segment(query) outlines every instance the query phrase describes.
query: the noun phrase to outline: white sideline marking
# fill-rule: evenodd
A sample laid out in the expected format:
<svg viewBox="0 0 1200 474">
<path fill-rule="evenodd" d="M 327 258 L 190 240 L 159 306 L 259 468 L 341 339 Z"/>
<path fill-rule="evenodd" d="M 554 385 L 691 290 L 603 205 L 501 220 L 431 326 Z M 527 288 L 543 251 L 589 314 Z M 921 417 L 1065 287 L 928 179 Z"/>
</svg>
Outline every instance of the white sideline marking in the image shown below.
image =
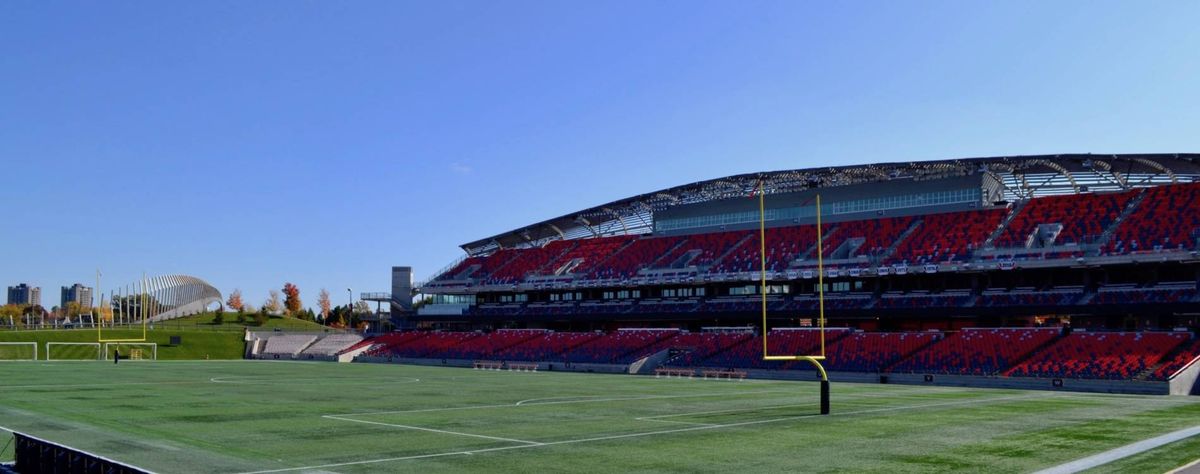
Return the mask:
<svg viewBox="0 0 1200 474">
<path fill-rule="evenodd" d="M 348 418 L 331 415 L 325 415 L 324 418 L 375 425 L 392 427 L 446 434 L 510 442 L 523 443 L 529 445 L 541 445 L 542 443 L 517 439 L 498 437 L 476 434 L 451 431 L 416 426 L 386 423 Z"/>
<path fill-rule="evenodd" d="M 245 472 L 238 474 L 262 474 L 331 468 L 408 460 L 478 454 L 491 452 L 602 441 L 706 430 L 737 427 L 798 420 L 809 418 L 835 416 L 843 416 L 938 407 L 1037 398 L 1051 398 L 1053 394 L 1026 395 L 965 400 L 916 405 L 871 409 L 821 415 L 814 414 L 734 423 L 693 426 L 683 428 L 597 437 L 544 442 L 539 444 L 531 444 L 438 453 L 329 464 Z"/>
<path fill-rule="evenodd" d="M 561 401 L 582 400 L 589 400 L 598 398 L 602 398 L 602 396 L 564 396 L 560 397 L 537 398 L 518 401 L 513 405 L 519 406 L 529 402 L 542 401 L 553 401 L 557 400 Z"/>
<path fill-rule="evenodd" d="M 1196 460 L 1192 462 L 1180 467 L 1167 472 L 1166 474 L 1178 474 L 1183 473 L 1194 467 L 1200 467 L 1200 459 Z"/>
<path fill-rule="evenodd" d="M 531 399 L 509 404 L 479 405 L 406 410 L 348 413 L 329 415 L 324 416 L 351 416 L 417 413 L 482 409 L 497 408 L 506 408 L 549 405 L 585 403 L 593 403 L 615 401 L 647 400 L 689 398 L 700 398 L 707 397 L 771 393 L 795 393 L 795 390 L 766 390 L 764 391 L 742 392 L 728 392 L 682 395 L 635 395 L 607 398 L 576 399 L 535 403 L 529 403 L 530 401 L 543 399 Z"/>
<path fill-rule="evenodd" d="M 403 377 L 384 380 L 377 380 L 349 377 L 345 377 L 338 379 L 326 377 L 300 378 L 272 378 L 269 376 L 237 376 L 215 377 L 209 379 L 209 382 L 215 383 L 261 385 L 279 383 L 287 383 L 301 381 L 335 381 L 343 384 L 348 383 L 352 384 L 356 382 L 362 383 L 379 384 L 412 383 L 416 383 L 422 381 L 419 378 Z"/>
<path fill-rule="evenodd" d="M 1116 448 L 1091 456 L 1035 472 L 1035 474 L 1070 474 L 1106 464 L 1130 456 L 1137 454 L 1177 441 L 1185 439 L 1193 436 L 1200 435 L 1200 426 L 1194 426 Z"/>
</svg>

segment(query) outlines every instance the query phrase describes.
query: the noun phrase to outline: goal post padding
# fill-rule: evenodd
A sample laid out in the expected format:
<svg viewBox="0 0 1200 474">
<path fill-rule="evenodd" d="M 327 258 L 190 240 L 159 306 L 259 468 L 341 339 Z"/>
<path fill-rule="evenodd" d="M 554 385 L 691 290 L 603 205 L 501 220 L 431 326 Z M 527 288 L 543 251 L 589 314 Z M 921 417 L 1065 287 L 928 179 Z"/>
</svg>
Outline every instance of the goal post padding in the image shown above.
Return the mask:
<svg viewBox="0 0 1200 474">
<path fill-rule="evenodd" d="M 100 343 L 60 342 L 46 342 L 45 360 L 102 360 L 102 353 Z"/>
<path fill-rule="evenodd" d="M 109 342 L 104 344 L 104 352 L 102 358 L 105 360 L 112 360 L 114 350 L 119 350 L 122 360 L 157 360 L 157 343 L 137 342 Z"/>
<path fill-rule="evenodd" d="M 38 348 L 36 342 L 0 342 L 0 361 L 36 361 L 38 358 Z"/>
</svg>

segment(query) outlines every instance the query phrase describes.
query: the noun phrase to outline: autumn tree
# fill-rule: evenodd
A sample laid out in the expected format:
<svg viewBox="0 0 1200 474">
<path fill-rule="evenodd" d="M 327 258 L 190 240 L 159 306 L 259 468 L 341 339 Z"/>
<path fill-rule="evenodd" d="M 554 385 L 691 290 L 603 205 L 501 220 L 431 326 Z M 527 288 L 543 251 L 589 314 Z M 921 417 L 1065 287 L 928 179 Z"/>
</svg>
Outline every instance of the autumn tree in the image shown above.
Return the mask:
<svg viewBox="0 0 1200 474">
<path fill-rule="evenodd" d="M 240 289 L 234 289 L 231 293 L 226 303 L 227 306 L 232 309 L 240 312 L 244 310 L 245 306 Z"/>
<path fill-rule="evenodd" d="M 322 321 L 326 320 L 330 317 L 331 307 L 330 294 L 326 289 L 322 288 L 320 291 L 318 298 L 318 305 Z"/>
<path fill-rule="evenodd" d="M 280 293 L 276 290 L 270 290 L 268 299 L 263 303 L 262 310 L 273 314 L 281 312 L 283 308 L 280 298 Z"/>
<path fill-rule="evenodd" d="M 300 297 L 300 291 L 297 286 L 289 282 L 284 285 L 283 290 L 282 290 L 285 296 L 285 302 L 284 302 L 288 314 L 294 317 L 298 317 L 302 309 L 302 303 Z"/>
</svg>

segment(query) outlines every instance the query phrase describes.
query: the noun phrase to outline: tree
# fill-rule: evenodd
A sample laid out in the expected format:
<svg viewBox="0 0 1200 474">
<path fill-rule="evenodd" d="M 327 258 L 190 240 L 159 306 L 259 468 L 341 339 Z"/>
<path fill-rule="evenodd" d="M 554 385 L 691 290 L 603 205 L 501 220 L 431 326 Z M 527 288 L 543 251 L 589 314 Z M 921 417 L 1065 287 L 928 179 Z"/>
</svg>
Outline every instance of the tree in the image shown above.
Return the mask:
<svg viewBox="0 0 1200 474">
<path fill-rule="evenodd" d="M 18 326 L 22 324 L 22 310 L 21 306 L 13 304 L 7 304 L 9 305 L 0 306 L 0 325 L 4 326 L 11 325 Z"/>
<path fill-rule="evenodd" d="M 231 293 L 226 303 L 228 307 L 239 312 L 243 310 L 245 306 L 240 289 L 234 289 Z"/>
<path fill-rule="evenodd" d="M 354 310 L 353 310 L 355 314 L 371 314 L 372 312 L 368 303 L 364 301 L 360 300 L 354 304 Z"/>
<path fill-rule="evenodd" d="M 220 325 L 224 323 L 224 312 L 220 307 L 214 312 L 213 325 Z"/>
<path fill-rule="evenodd" d="M 262 326 L 266 324 L 269 318 L 267 310 L 265 306 L 256 313 L 255 314 L 254 318 L 257 326 Z"/>
<path fill-rule="evenodd" d="M 270 290 L 268 299 L 264 303 L 262 309 L 272 314 L 277 314 L 281 312 L 283 308 L 280 299 L 280 293 L 276 290 Z"/>
<path fill-rule="evenodd" d="M 289 282 L 284 284 L 283 291 L 285 298 L 285 305 L 288 314 L 294 317 L 299 317 L 299 313 L 302 309 L 302 303 L 300 297 L 300 291 L 297 286 Z"/>
<path fill-rule="evenodd" d="M 318 296 L 318 306 L 322 320 L 326 320 L 330 317 L 331 307 L 330 294 L 326 289 L 322 288 Z"/>
</svg>

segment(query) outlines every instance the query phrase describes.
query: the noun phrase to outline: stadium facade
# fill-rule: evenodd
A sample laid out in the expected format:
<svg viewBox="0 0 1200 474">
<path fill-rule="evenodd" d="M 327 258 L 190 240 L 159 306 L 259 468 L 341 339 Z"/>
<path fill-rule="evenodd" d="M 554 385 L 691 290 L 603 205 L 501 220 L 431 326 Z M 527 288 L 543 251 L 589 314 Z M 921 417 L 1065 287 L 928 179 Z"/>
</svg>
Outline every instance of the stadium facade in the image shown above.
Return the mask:
<svg viewBox="0 0 1200 474">
<path fill-rule="evenodd" d="M 417 287 L 430 301 L 409 318 L 421 325 L 447 328 L 542 327 L 558 329 L 607 329 L 636 326 L 757 326 L 761 257 L 758 227 L 764 220 L 770 325 L 810 325 L 817 306 L 816 196 L 820 194 L 827 316 L 831 325 L 868 330 L 952 330 L 965 327 L 1068 325 L 1080 328 L 1145 330 L 1195 326 L 1197 321 L 1197 239 L 1200 226 L 1200 154 L 1073 154 L 966 159 L 789 170 L 736 175 L 688 184 L 615 201 L 463 244 L 464 256 Z M 757 199 L 748 199 L 760 186 L 764 195 L 762 213 Z"/>
<path fill-rule="evenodd" d="M 471 367 L 612 372 L 662 375 L 812 379 L 814 371 L 808 362 L 768 360 L 766 354 L 822 355 L 831 380 L 1135 393 L 1200 395 L 1200 310 L 1198 241 L 1200 230 L 1200 154 L 1093 155 L 1077 154 L 893 163 L 743 174 L 688 184 L 615 201 L 463 244 L 464 256 L 409 291 L 410 272 L 393 270 L 393 297 L 417 293 L 421 298 L 414 312 L 393 300 L 393 314 L 404 314 L 400 327 L 419 329 L 381 335 L 358 345 L 353 360 Z M 822 307 L 828 324 L 819 328 Z"/>
</svg>

